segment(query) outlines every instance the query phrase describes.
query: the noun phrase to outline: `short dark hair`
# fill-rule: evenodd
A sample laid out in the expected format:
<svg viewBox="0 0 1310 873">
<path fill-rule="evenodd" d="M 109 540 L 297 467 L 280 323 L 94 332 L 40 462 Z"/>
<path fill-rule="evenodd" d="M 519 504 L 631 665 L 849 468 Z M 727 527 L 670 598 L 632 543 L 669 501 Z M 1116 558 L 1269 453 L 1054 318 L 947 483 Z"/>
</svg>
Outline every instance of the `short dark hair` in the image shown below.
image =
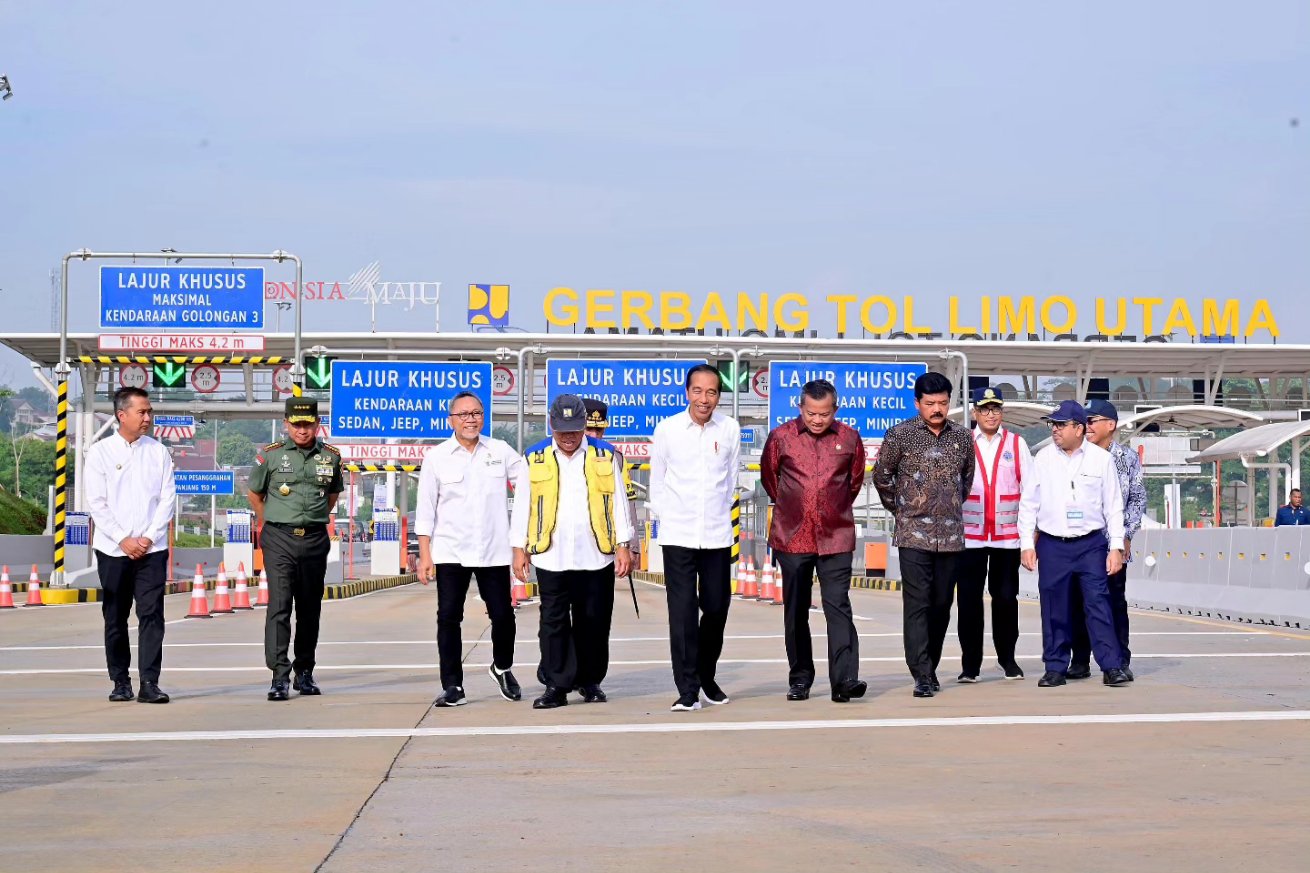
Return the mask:
<svg viewBox="0 0 1310 873">
<path fill-rule="evenodd" d="M 117 388 L 113 396 L 113 402 L 115 413 L 128 410 L 133 398 L 138 398 L 149 399 L 149 394 L 142 388 L 131 386 Z"/>
<path fill-rule="evenodd" d="M 472 398 L 478 401 L 480 409 L 483 406 L 481 398 L 473 392 L 468 390 L 462 390 L 452 398 L 448 405 L 448 410 L 457 400 L 464 398 Z"/>
<path fill-rule="evenodd" d="M 1292 494 L 1299 494 L 1303 491 L 1299 488 L 1293 488 L 1291 489 L 1290 490 L 1289 495 Z"/>
<path fill-rule="evenodd" d="M 684 388 L 689 390 L 693 376 L 698 373 L 708 373 L 714 375 L 717 381 L 721 379 L 718 369 L 712 365 L 703 363 L 696 365 L 689 369 L 685 377 Z M 722 387 L 720 382 L 719 388 Z"/>
<path fill-rule="evenodd" d="M 828 398 L 832 399 L 835 406 L 837 401 L 837 392 L 835 386 L 829 381 L 825 379 L 810 380 L 802 387 L 798 405 L 807 397 L 816 401 L 821 401 Z"/>
<path fill-rule="evenodd" d="M 917 378 L 914 384 L 914 396 L 916 401 L 920 400 L 924 395 L 953 394 L 953 386 L 949 379 L 940 373 L 932 372 L 927 372 Z"/>
</svg>

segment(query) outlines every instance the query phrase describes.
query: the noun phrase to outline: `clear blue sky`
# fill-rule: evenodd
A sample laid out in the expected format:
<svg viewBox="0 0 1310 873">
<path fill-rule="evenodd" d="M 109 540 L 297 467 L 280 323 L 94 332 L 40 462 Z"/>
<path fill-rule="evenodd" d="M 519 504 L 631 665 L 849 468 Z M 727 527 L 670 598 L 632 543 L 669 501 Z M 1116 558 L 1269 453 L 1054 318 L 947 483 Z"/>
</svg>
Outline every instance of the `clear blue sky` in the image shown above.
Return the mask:
<svg viewBox="0 0 1310 873">
<path fill-rule="evenodd" d="M 343 279 L 368 262 L 381 261 L 384 279 L 443 281 L 443 322 L 461 330 L 467 282 L 511 283 L 516 325 L 541 328 L 540 297 L 551 286 L 770 292 L 914 294 L 929 309 L 948 295 L 1067 293 L 1081 302 L 1097 295 L 1264 296 L 1272 300 L 1287 341 L 1310 342 L 1302 315 L 1310 264 L 1310 5 L 1300 2 L 1191 2 L 613 3 L 0 3 L 0 72 L 10 76 L 16 97 L 0 105 L 0 299 L 8 330 L 47 330 L 49 271 L 71 249 L 294 250 L 306 260 L 308 278 Z M 76 269 L 74 329 L 95 327 L 94 270 Z M 358 329 L 364 306 L 315 307 L 309 327 Z M 26 366 L 6 351 L 0 363 L 22 385 Z M 412 327 L 401 312 L 389 312 L 380 328 Z"/>
</svg>

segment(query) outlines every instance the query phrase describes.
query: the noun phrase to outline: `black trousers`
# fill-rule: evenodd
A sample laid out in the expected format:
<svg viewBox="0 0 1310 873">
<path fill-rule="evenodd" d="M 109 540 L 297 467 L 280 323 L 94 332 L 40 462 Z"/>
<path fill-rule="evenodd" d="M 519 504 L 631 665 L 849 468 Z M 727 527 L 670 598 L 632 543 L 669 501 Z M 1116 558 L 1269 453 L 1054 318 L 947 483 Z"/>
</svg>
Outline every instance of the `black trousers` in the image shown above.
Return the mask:
<svg viewBox="0 0 1310 873">
<path fill-rule="evenodd" d="M 1126 596 L 1126 580 L 1127 564 L 1120 571 L 1107 577 L 1109 600 L 1114 629 L 1121 651 L 1123 666 L 1129 666 L 1131 659 L 1129 644 L 1129 620 Z M 1080 589 L 1075 585 L 1071 592 L 1071 604 L 1073 619 L 1071 665 L 1090 666 L 1092 646 L 1086 621 L 1084 600 Z"/>
<path fill-rule="evenodd" d="M 960 557 L 960 552 L 935 552 L 903 547 L 898 550 L 902 577 L 903 631 L 906 662 L 910 672 L 917 682 L 932 679 L 940 662 L 944 640 L 949 624 Z"/>
<path fill-rule="evenodd" d="M 536 568 L 540 594 L 539 639 L 542 660 L 538 675 L 547 685 L 565 691 L 587 685 L 600 684 L 608 673 L 609 639 L 614 601 L 615 576 L 612 562 L 599 570 L 574 570 L 557 572 Z"/>
<path fill-rule="evenodd" d="M 468 567 L 451 563 L 435 564 L 436 581 L 438 594 L 437 638 L 442 688 L 463 685 L 461 625 L 468 588 L 472 577 L 476 576 L 478 590 L 490 618 L 493 649 L 493 663 L 501 670 L 509 670 L 513 665 L 516 625 L 515 615 L 511 599 L 510 566 Z"/>
<path fill-rule="evenodd" d="M 269 599 L 265 627 L 265 658 L 275 681 L 287 681 L 291 674 L 314 670 L 327 560 L 330 544 L 326 525 L 307 526 L 305 536 L 297 537 L 288 530 L 269 523 L 264 526 L 261 536 L 264 563 L 269 579 Z M 291 644 L 291 615 L 295 611 L 294 663 L 287 657 Z"/>
<path fill-rule="evenodd" d="M 703 685 L 714 682 L 718 660 L 722 652 L 725 628 L 731 599 L 731 547 L 700 549 L 676 546 L 663 546 L 667 603 L 669 618 L 671 659 L 675 684 L 681 697 L 697 697 Z"/>
<path fill-rule="evenodd" d="M 998 661 L 1003 667 L 1015 664 L 1015 651 L 1019 633 L 1018 622 L 1018 605 L 1020 549 L 984 547 L 968 549 L 959 554 L 957 632 L 962 652 L 962 673 L 977 677 L 982 667 L 984 624 L 983 593 L 985 586 L 991 595 L 991 623 L 993 644 Z"/>
<path fill-rule="evenodd" d="M 97 570 L 103 593 L 102 610 L 106 657 L 109 677 L 116 683 L 130 680 L 131 654 L 127 625 L 128 618 L 134 604 L 138 621 L 139 674 L 142 682 L 158 682 L 162 664 L 162 647 L 165 630 L 164 617 L 164 597 L 168 552 L 162 551 L 149 554 L 139 559 L 111 556 L 97 550 Z"/>
<path fill-rule="evenodd" d="M 784 634 L 789 666 L 789 684 L 810 687 L 816 678 L 809 622 L 813 580 L 816 572 L 819 580 L 821 600 L 827 628 L 828 673 L 832 688 L 859 678 L 859 643 L 849 596 L 852 567 L 852 552 L 827 555 L 774 552 L 781 571 L 784 596 Z"/>
</svg>

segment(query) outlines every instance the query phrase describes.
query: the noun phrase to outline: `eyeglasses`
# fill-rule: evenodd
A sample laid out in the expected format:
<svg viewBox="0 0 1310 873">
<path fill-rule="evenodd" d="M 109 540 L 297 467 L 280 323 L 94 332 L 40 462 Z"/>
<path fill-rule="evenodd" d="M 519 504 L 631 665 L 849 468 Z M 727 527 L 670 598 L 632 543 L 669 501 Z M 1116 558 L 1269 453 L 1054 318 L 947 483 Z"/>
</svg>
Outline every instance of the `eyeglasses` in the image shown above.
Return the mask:
<svg viewBox="0 0 1310 873">
<path fill-rule="evenodd" d="M 1102 422 L 1110 421 L 1113 420 L 1105 417 L 1097 416 L 1095 417 L 1089 417 L 1087 421 L 1088 425 L 1094 424 Z"/>
<path fill-rule="evenodd" d="M 989 405 L 990 406 L 976 407 L 975 410 L 978 415 L 1000 415 L 1003 411 L 1001 407 Z"/>
<path fill-rule="evenodd" d="M 1051 430 L 1061 430 L 1076 423 L 1072 421 L 1053 421 L 1049 423 Z"/>
<path fill-rule="evenodd" d="M 451 417 L 459 419 L 463 421 L 468 421 L 480 419 L 484 417 L 484 411 L 476 411 L 474 412 L 470 412 L 450 413 Z"/>
</svg>

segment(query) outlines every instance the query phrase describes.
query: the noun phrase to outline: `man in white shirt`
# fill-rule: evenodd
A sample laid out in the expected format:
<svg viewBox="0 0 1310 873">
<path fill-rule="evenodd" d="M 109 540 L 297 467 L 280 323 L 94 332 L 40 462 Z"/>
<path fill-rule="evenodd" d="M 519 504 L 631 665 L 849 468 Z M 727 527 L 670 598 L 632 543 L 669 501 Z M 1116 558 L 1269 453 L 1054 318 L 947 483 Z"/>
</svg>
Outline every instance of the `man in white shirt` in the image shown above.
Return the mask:
<svg viewBox="0 0 1310 873">
<path fill-rule="evenodd" d="M 609 443 L 585 436 L 586 410 L 581 398 L 562 394 L 551 403 L 548 417 L 553 436 L 527 450 L 528 492 L 516 497 L 510 524 L 514 574 L 526 583 L 530 564 L 536 568 L 540 594 L 539 636 L 545 691 L 532 705 L 539 710 L 567 705 L 567 692 L 577 687 L 588 704 L 607 701 L 601 686 L 608 669 L 608 644 L 614 599 L 615 577 L 630 573 L 632 526 L 622 485 L 622 470 L 618 455 Z"/>
<path fill-rule="evenodd" d="M 659 541 L 663 552 L 673 674 L 679 696 L 671 711 L 699 710 L 701 694 L 711 704 L 726 704 L 730 700 L 715 680 L 731 598 L 732 530 L 731 507 L 735 497 L 740 449 L 740 426 L 735 420 L 717 411 L 722 381 L 716 368 L 705 364 L 692 367 L 685 379 L 688 409 L 661 421 L 654 431 L 651 455 L 650 502 L 659 524 Z"/>
<path fill-rule="evenodd" d="M 1045 669 L 1039 687 L 1064 686 L 1069 668 L 1072 642 L 1071 590 L 1076 584 L 1082 592 L 1093 652 L 1107 686 L 1121 686 L 1131 681 L 1123 669 L 1122 654 L 1114 628 L 1107 579 L 1123 565 L 1124 530 L 1123 503 L 1117 470 L 1108 451 L 1084 441 L 1088 414 L 1076 401 L 1063 401 L 1047 418 L 1052 430 L 1052 441 L 1034 460 L 1032 474 L 1024 480 L 1018 520 L 1022 566 L 1038 572 Z"/>
<path fill-rule="evenodd" d="M 90 446 L 83 471 L 88 508 L 95 525 L 93 544 L 103 596 L 102 611 L 105 628 L 105 648 L 109 675 L 115 686 L 108 700 L 167 704 L 170 697 L 159 688 L 164 632 L 164 599 L 168 554 L 168 533 L 175 502 L 174 467 L 167 448 L 146 434 L 151 427 L 153 411 L 147 392 L 126 386 L 113 395 L 118 431 Z M 130 677 L 131 655 L 127 623 L 134 602 L 138 621 L 140 692 L 134 695 Z"/>
<path fill-rule="evenodd" d="M 1019 680 L 1025 677 L 1014 656 L 1018 638 L 1019 538 L 1017 519 L 1022 483 L 1033 463 L 1027 441 L 1003 427 L 1004 395 L 999 387 L 985 386 L 973 391 L 975 472 L 971 492 L 962 507 L 965 542 L 957 586 L 958 594 L 957 631 L 962 653 L 962 669 L 956 682 L 977 683 L 983 660 L 984 609 L 983 592 L 986 587 L 991 595 L 992 639 L 998 662 L 1006 679 Z"/>
<path fill-rule="evenodd" d="M 505 700 L 520 701 L 521 689 L 512 672 L 516 625 L 511 597 L 508 486 L 518 494 L 527 493 L 527 469 L 522 457 L 503 441 L 482 435 L 485 413 L 479 398 L 471 392 L 460 392 L 448 406 L 454 437 L 426 452 L 419 479 L 415 526 L 419 547 L 419 580 L 425 585 L 435 577 L 438 590 L 437 636 L 442 692 L 434 705 L 449 708 L 467 703 L 463 687 L 461 622 L 470 579 L 476 575 L 478 589 L 490 619 L 493 654 L 489 672 Z"/>
</svg>

